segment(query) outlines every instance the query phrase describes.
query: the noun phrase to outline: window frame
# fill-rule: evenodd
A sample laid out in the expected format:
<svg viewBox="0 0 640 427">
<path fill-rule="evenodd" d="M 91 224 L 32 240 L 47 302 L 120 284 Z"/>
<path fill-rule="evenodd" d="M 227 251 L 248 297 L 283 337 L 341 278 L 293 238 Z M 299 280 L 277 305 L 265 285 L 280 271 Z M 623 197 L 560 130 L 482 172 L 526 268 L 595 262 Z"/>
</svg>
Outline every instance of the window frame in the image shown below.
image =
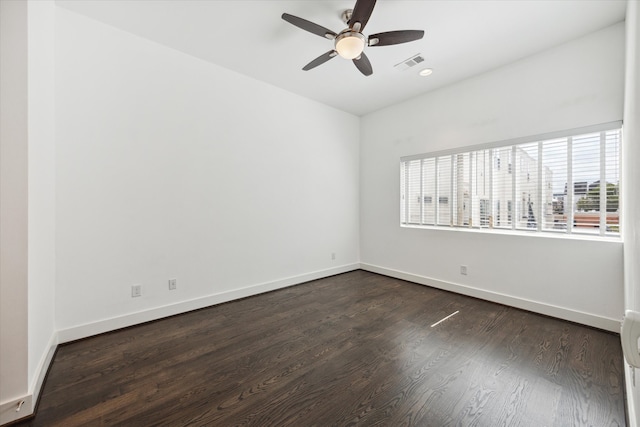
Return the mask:
<svg viewBox="0 0 640 427">
<path fill-rule="evenodd" d="M 571 151 L 571 140 L 575 137 L 600 133 L 599 165 L 601 179 L 605 173 L 605 164 L 611 160 L 611 153 L 604 149 L 608 141 L 607 132 L 619 131 L 616 142 L 617 165 L 614 170 L 618 179 L 616 197 L 620 197 L 622 185 L 621 166 L 623 128 L 621 120 L 607 123 L 494 142 L 401 157 L 400 162 L 401 178 L 400 193 L 400 227 L 451 230 L 476 230 L 512 234 L 532 234 L 542 236 L 556 235 L 567 237 L 571 236 L 620 239 L 620 209 L 617 210 L 618 216 L 617 230 L 610 231 L 609 226 L 608 205 L 609 189 L 606 178 L 604 192 L 600 196 L 599 224 L 597 232 L 581 230 L 573 221 L 576 207 L 571 203 L 574 183 L 571 174 L 574 161 Z M 406 162 L 419 160 L 422 181 L 422 165 L 431 158 L 436 160 L 444 158 L 450 159 L 450 172 L 448 194 L 448 208 L 450 215 L 448 225 L 436 220 L 434 224 L 411 222 L 404 192 L 408 189 L 406 179 L 408 172 L 404 173 Z M 454 206 L 461 199 L 467 203 L 466 194 L 460 196 L 456 181 L 458 175 L 454 170 L 454 161 L 467 154 L 471 158 L 482 150 L 489 155 L 489 169 L 485 171 L 489 178 L 488 192 L 489 222 L 488 228 L 485 221 L 476 221 L 480 224 L 473 224 L 475 211 L 480 206 L 473 206 L 473 196 L 468 200 L 469 206 L 463 206 L 464 213 L 461 220 L 458 207 L 458 217 L 455 218 Z M 556 193 L 552 193 L 552 205 L 545 200 L 543 194 L 547 180 L 547 171 L 543 169 L 543 148 L 557 139 L 567 139 L 566 170 L 567 174 L 565 184 L 567 193 L 563 199 L 563 206 L 573 206 L 564 211 L 566 221 L 564 229 L 553 229 L 546 226 L 545 212 L 550 205 L 552 214 Z M 509 207 L 518 206 L 516 176 L 513 172 L 512 163 L 517 164 L 516 149 L 521 145 L 537 143 L 537 168 L 533 167 L 537 190 L 534 201 L 538 218 L 536 226 L 528 229 L 517 226 L 519 220 Z M 502 169 L 503 157 L 507 151 L 507 176 L 512 176 L 513 196 L 511 200 L 496 199 L 493 194 L 494 181 L 492 176 L 494 171 Z M 509 226 L 495 225 L 496 217 L 494 210 L 497 201 L 499 207 L 501 201 L 505 201 L 506 215 Z M 435 212 L 441 210 L 439 198 L 433 197 Z M 469 187 L 477 186 L 476 177 L 469 182 Z M 475 168 L 470 166 L 469 176 L 476 173 Z M 464 214 L 469 216 L 468 224 L 464 222 Z M 533 180 L 531 171 L 526 176 Z M 497 212 L 497 218 L 501 218 L 501 213 Z M 623 202 L 618 199 L 618 207 Z"/>
</svg>

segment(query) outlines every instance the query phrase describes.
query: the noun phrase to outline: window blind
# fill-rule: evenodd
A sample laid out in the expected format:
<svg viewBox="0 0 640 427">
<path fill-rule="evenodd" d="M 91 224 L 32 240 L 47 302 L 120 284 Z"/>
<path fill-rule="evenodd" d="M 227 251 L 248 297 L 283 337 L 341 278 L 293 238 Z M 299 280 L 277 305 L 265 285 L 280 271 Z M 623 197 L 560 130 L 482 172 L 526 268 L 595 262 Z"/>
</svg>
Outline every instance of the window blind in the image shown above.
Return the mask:
<svg viewBox="0 0 640 427">
<path fill-rule="evenodd" d="M 412 156 L 401 159 L 401 225 L 415 225 L 468 228 L 478 228 L 592 235 L 619 235 L 620 155 L 621 133 L 620 122 L 581 129 L 485 145 L 466 149 Z"/>
<path fill-rule="evenodd" d="M 423 209 L 422 224 L 435 225 L 436 221 L 436 158 L 428 158 L 423 160 L 422 171 L 423 169 L 422 181 L 423 195 L 422 199 L 423 205 Z"/>
<path fill-rule="evenodd" d="M 566 137 L 552 140 L 541 142 L 542 162 L 542 191 L 544 195 L 542 210 L 542 230 L 547 231 L 559 231 L 566 230 L 567 224 L 567 216 L 565 212 L 565 204 L 567 203 L 565 195 L 567 182 L 568 143 Z"/>
<path fill-rule="evenodd" d="M 436 221 L 437 225 L 451 226 L 451 213 L 452 209 L 451 200 L 452 186 L 454 178 L 452 165 L 453 157 L 451 156 L 442 156 L 436 158 L 437 162 L 436 166 L 437 170 L 437 191 L 436 210 Z"/>
</svg>

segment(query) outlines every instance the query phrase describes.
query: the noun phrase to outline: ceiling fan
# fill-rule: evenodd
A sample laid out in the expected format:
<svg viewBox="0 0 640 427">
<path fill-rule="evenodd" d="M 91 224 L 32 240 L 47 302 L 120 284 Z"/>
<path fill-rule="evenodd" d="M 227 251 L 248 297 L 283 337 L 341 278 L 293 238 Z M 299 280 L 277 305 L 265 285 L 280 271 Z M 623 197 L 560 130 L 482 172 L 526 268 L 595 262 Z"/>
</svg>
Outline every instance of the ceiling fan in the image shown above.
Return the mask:
<svg viewBox="0 0 640 427">
<path fill-rule="evenodd" d="M 321 55 L 304 66 L 303 70 L 308 71 L 320 65 L 337 56 L 352 60 L 356 67 L 366 76 L 372 75 L 373 71 L 370 61 L 364 52 L 364 46 L 384 46 L 405 43 L 421 39 L 425 35 L 423 30 L 407 30 L 384 32 L 370 35 L 366 37 L 362 33 L 373 11 L 376 0 L 357 0 L 353 10 L 346 10 L 342 15 L 343 21 L 349 26 L 338 34 L 324 27 L 299 17 L 285 13 L 282 14 L 282 19 L 306 31 L 334 41 L 335 48 Z"/>
</svg>

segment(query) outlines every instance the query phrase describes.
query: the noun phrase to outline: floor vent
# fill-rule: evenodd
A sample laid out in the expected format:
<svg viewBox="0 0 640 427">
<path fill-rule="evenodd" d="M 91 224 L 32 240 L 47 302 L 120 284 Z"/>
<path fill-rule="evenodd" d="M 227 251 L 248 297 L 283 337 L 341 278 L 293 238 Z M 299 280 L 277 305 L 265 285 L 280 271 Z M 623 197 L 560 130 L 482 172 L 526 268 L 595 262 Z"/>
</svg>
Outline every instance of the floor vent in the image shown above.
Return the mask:
<svg viewBox="0 0 640 427">
<path fill-rule="evenodd" d="M 425 58 L 420 54 L 417 54 L 395 65 L 394 67 L 400 71 L 403 71 L 408 69 L 422 62 L 424 62 Z"/>
</svg>

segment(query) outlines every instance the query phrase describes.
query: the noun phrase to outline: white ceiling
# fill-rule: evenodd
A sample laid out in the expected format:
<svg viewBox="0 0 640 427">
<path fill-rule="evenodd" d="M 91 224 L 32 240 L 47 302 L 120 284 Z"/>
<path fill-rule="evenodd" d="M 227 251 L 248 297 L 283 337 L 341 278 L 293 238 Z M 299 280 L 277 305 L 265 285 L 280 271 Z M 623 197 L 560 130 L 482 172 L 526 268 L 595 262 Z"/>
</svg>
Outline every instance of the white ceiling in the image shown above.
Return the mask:
<svg viewBox="0 0 640 427">
<path fill-rule="evenodd" d="M 350 61 L 338 57 L 310 71 L 300 70 L 305 64 L 333 47 L 333 42 L 304 31 L 282 20 L 280 15 L 284 12 L 301 17 L 338 32 L 345 27 L 340 18 L 342 11 L 353 7 L 355 0 L 334 1 L 312 0 L 293 1 L 245 0 L 57 0 L 58 5 L 132 33 L 243 74 L 351 113 L 361 115 L 492 69 L 624 20 L 627 0 L 445 0 L 378 0 L 364 35 L 385 31 L 409 29 L 426 30 L 422 40 L 401 45 L 366 48 L 375 74 L 364 77 Z M 427 58 L 424 63 L 405 71 L 394 70 L 394 65 L 418 53 Z M 424 67 L 434 68 L 430 77 L 420 77 L 417 72 Z"/>
</svg>

